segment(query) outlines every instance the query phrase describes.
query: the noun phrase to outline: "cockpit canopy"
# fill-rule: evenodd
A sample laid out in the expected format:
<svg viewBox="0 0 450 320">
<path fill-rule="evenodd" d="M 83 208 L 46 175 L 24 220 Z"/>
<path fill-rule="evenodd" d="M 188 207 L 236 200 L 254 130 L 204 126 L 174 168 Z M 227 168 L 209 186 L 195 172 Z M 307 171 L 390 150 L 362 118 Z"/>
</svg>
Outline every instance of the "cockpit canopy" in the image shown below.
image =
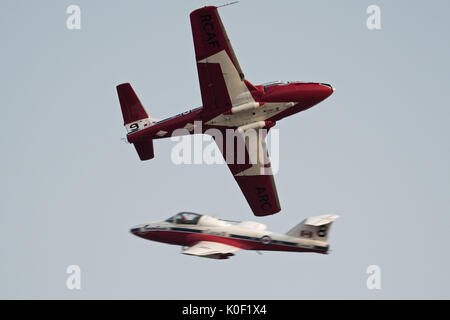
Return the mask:
<svg viewBox="0 0 450 320">
<path fill-rule="evenodd" d="M 171 217 L 164 221 L 176 224 L 181 224 L 196 225 L 202 215 L 196 213 L 188 212 L 181 212 Z"/>
<path fill-rule="evenodd" d="M 279 81 L 274 81 L 262 84 L 263 87 L 266 88 L 276 85 L 286 85 L 291 83 L 291 81 L 285 81 L 277 80 Z"/>
</svg>

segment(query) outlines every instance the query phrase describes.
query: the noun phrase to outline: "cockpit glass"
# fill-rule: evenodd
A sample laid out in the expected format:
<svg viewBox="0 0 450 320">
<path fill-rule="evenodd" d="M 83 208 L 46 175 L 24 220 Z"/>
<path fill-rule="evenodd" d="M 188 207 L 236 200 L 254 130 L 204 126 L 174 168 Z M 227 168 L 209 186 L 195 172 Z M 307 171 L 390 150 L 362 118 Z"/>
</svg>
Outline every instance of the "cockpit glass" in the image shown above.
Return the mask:
<svg viewBox="0 0 450 320">
<path fill-rule="evenodd" d="M 275 85 L 284 85 L 292 83 L 289 81 L 272 81 L 274 82 L 265 83 L 261 85 L 265 87 L 263 88 L 267 88 Z"/>
<path fill-rule="evenodd" d="M 187 212 L 182 212 L 166 220 L 166 222 L 174 223 L 175 224 L 189 224 L 193 225 L 197 224 L 201 216 L 201 215 L 195 213 Z"/>
</svg>

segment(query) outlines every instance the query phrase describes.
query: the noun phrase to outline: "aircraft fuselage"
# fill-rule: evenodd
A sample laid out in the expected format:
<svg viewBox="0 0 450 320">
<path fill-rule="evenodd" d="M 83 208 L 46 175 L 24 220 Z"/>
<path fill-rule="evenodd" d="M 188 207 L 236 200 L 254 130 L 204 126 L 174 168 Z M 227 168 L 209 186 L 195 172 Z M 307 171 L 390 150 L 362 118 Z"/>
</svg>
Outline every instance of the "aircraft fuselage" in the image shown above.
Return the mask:
<svg viewBox="0 0 450 320">
<path fill-rule="evenodd" d="M 187 247 L 189 247 L 201 241 L 208 241 L 222 243 L 246 250 L 271 251 L 312 252 L 326 254 L 328 250 L 328 245 L 321 241 L 293 237 L 264 230 L 253 230 L 232 225 L 218 226 L 180 225 L 167 222 L 154 222 L 133 227 L 130 232 L 139 237 L 149 240 Z"/>
<path fill-rule="evenodd" d="M 208 112 L 201 107 L 190 110 L 169 118 L 155 122 L 145 128 L 139 128 L 130 132 L 127 137 L 129 142 L 133 143 L 142 139 L 151 137 L 153 139 L 166 138 L 172 136 L 175 130 L 185 128 L 185 134 L 190 134 L 194 133 L 194 122 L 198 121 L 202 123 L 202 127 L 201 134 L 211 128 L 236 128 L 264 120 L 268 124 L 274 125 L 277 121 L 294 114 L 308 109 L 324 100 L 332 94 L 334 90 L 331 85 L 320 83 L 291 82 L 264 86 L 254 86 L 248 84 L 250 92 L 255 102 L 252 104 L 245 104 L 235 108 L 231 108 L 225 112 Z"/>
</svg>

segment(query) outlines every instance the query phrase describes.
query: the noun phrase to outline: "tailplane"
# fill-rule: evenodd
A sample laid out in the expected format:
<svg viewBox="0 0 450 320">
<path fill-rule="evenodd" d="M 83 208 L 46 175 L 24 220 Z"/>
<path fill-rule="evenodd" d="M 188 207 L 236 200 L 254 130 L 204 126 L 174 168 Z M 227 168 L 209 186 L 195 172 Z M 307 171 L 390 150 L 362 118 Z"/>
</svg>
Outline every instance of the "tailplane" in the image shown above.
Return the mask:
<svg viewBox="0 0 450 320">
<path fill-rule="evenodd" d="M 290 230 L 286 234 L 289 236 L 300 238 L 308 238 L 313 240 L 317 240 L 321 241 L 326 242 L 327 240 L 331 225 L 339 216 L 337 215 L 320 215 L 322 216 L 311 217 L 304 220 L 299 224 Z"/>
</svg>

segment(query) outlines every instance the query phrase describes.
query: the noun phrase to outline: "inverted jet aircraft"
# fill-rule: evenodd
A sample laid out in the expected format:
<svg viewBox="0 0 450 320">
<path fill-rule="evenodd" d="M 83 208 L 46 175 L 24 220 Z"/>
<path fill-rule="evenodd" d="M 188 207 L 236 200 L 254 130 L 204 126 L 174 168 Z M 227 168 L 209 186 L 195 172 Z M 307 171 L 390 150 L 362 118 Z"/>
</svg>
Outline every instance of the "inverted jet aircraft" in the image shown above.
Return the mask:
<svg viewBox="0 0 450 320">
<path fill-rule="evenodd" d="M 141 160 L 148 160 L 154 158 L 153 140 L 172 136 L 177 129 L 185 129 L 185 134 L 196 134 L 196 123 L 201 123 L 201 133 L 208 133 L 208 129 L 217 129 L 225 135 L 231 129 L 235 135 L 234 139 L 239 140 L 244 146 L 243 157 L 237 150 L 215 140 L 229 168 L 255 215 L 262 216 L 273 214 L 281 210 L 265 141 L 266 133 L 279 120 L 312 107 L 330 96 L 334 90 L 331 85 L 323 83 L 299 82 L 275 82 L 263 85 L 253 85 L 245 77 L 234 52 L 216 7 L 208 6 L 193 11 L 190 15 L 201 95 L 203 106 L 160 121 L 149 116 L 129 83 L 118 85 L 117 90 L 127 133 L 127 141 L 133 144 Z M 255 141 L 256 149 L 244 135 L 250 130 L 259 131 Z"/>
<path fill-rule="evenodd" d="M 325 215 L 308 218 L 304 220 L 285 234 L 279 234 L 266 230 L 266 225 L 256 222 L 247 221 L 241 222 L 223 220 L 213 217 L 190 212 L 182 212 L 164 221 L 138 225 L 132 228 L 130 232 L 139 237 L 146 239 L 170 244 L 183 246 L 183 254 L 216 259 L 227 259 L 239 250 L 276 251 L 311 252 L 326 254 L 329 249 L 327 240 L 331 224 L 339 217 L 335 215 Z"/>
</svg>

